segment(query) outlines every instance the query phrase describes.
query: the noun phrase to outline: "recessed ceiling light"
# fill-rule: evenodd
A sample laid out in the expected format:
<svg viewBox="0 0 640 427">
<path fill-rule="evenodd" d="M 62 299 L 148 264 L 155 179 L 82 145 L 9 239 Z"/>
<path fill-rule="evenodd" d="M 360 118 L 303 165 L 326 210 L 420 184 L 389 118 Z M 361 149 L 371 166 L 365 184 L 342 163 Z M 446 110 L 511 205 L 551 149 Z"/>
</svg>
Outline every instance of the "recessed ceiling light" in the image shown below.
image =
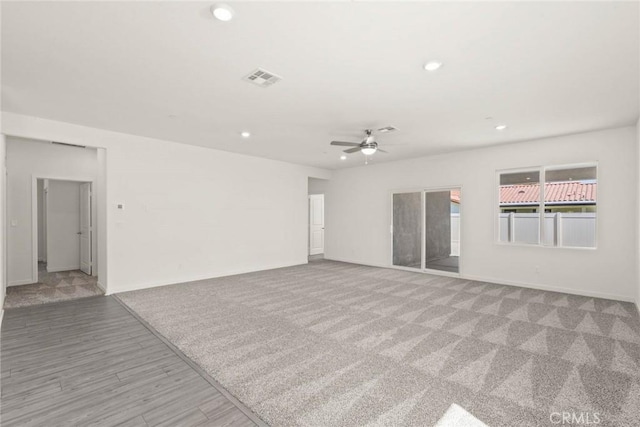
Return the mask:
<svg viewBox="0 0 640 427">
<path fill-rule="evenodd" d="M 249 138 L 251 135 L 251 133 L 247 131 L 242 131 L 240 135 L 244 138 Z"/>
<path fill-rule="evenodd" d="M 216 19 L 226 22 L 231 20 L 234 16 L 234 12 L 232 8 L 226 4 L 222 3 L 218 3 L 211 6 L 211 12 Z"/>
<path fill-rule="evenodd" d="M 345 155 L 341 155 L 340 158 L 340 160 L 346 160 L 347 158 L 347 156 Z"/>
<path fill-rule="evenodd" d="M 498 124 L 500 125 L 496 125 L 495 128 L 496 130 L 501 131 L 507 129 L 507 125 L 503 124 Z"/>
<path fill-rule="evenodd" d="M 439 69 L 443 65 L 442 62 L 438 61 L 429 61 L 424 65 L 424 69 L 428 71 L 434 71 Z"/>
</svg>

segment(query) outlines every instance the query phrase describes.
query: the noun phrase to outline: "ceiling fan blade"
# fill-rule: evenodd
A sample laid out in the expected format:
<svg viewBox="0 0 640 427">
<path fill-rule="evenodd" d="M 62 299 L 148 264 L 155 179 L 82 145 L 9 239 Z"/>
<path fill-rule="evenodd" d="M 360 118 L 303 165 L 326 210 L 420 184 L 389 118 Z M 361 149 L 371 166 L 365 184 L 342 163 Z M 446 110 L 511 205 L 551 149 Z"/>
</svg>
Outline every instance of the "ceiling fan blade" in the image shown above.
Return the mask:
<svg viewBox="0 0 640 427">
<path fill-rule="evenodd" d="M 331 145 L 340 146 L 352 146 L 352 147 L 361 145 L 358 143 L 349 142 L 339 141 L 333 141 L 332 140 Z"/>
<path fill-rule="evenodd" d="M 353 153 L 357 152 L 361 150 L 360 146 L 356 147 L 349 149 L 343 151 L 346 153 Z"/>
<path fill-rule="evenodd" d="M 377 152 L 386 153 L 384 154 L 388 153 L 388 152 L 379 148 L 376 150 Z"/>
</svg>

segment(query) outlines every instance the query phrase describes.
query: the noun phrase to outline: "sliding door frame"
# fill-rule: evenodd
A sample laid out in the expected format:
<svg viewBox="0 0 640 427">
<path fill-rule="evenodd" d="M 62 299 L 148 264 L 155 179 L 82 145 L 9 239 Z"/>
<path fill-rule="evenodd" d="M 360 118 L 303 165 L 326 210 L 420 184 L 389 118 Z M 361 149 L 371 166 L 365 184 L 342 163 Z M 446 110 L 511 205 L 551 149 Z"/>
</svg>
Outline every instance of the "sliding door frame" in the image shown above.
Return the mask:
<svg viewBox="0 0 640 427">
<path fill-rule="evenodd" d="M 460 190 L 460 219 L 463 218 L 463 185 L 452 185 L 448 186 L 437 186 L 435 187 L 429 186 L 406 189 L 390 190 L 389 201 L 390 199 L 390 206 L 389 210 L 390 216 L 389 234 L 390 260 L 389 264 L 390 268 L 407 271 L 418 272 L 451 277 L 462 277 L 463 267 L 462 251 L 463 231 L 462 220 L 460 220 L 460 254 L 458 260 L 458 273 L 426 268 L 426 211 L 425 207 L 426 197 L 426 193 L 432 192 Z M 393 264 L 393 252 L 394 248 L 393 235 L 394 231 L 393 226 L 394 219 L 393 214 L 393 198 L 395 194 L 417 193 L 418 191 L 421 195 L 421 210 L 420 217 L 422 222 L 421 227 L 422 236 L 421 237 L 421 269 L 416 268 L 401 266 Z"/>
</svg>

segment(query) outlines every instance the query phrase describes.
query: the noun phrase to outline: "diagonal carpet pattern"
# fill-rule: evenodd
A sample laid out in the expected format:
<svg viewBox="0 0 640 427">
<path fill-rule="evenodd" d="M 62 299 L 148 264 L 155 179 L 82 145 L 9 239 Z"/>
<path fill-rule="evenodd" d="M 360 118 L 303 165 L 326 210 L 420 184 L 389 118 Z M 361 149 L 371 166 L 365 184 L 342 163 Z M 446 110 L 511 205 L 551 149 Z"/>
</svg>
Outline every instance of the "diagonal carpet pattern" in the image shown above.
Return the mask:
<svg viewBox="0 0 640 427">
<path fill-rule="evenodd" d="M 551 426 L 550 414 L 554 412 L 573 412 L 584 420 L 597 414 L 601 426 L 637 425 L 640 418 L 640 321 L 634 304 L 601 299 L 394 270 L 327 261 L 299 266 L 118 294 L 124 302 L 272 426 L 434 426 L 452 404 L 458 405 L 489 426 Z"/>
<path fill-rule="evenodd" d="M 64 301 L 89 297 L 105 294 L 97 285 L 97 278 L 86 274 L 79 270 L 66 271 L 60 272 L 47 272 L 43 263 L 39 263 L 38 274 L 38 282 L 33 284 L 15 286 L 7 287 L 4 308 L 7 309 Z"/>
</svg>

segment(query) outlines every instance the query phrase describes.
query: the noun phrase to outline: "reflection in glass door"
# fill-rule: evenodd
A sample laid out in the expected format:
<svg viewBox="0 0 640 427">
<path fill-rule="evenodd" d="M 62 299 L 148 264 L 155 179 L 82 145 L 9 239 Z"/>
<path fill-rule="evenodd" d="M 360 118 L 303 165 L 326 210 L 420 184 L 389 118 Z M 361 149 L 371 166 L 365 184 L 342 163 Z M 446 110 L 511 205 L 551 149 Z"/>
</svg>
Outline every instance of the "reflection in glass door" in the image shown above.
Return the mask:
<svg viewBox="0 0 640 427">
<path fill-rule="evenodd" d="M 460 239 L 460 189 L 453 189 L 449 190 L 426 191 L 424 200 L 425 236 L 425 268 L 430 269 L 458 273 L 459 271 Z"/>
<path fill-rule="evenodd" d="M 423 225 L 422 214 L 422 192 L 413 192 L 411 193 L 399 193 L 393 194 L 393 223 L 392 227 L 393 235 L 393 265 L 421 269 L 422 267 L 422 229 Z"/>
</svg>

